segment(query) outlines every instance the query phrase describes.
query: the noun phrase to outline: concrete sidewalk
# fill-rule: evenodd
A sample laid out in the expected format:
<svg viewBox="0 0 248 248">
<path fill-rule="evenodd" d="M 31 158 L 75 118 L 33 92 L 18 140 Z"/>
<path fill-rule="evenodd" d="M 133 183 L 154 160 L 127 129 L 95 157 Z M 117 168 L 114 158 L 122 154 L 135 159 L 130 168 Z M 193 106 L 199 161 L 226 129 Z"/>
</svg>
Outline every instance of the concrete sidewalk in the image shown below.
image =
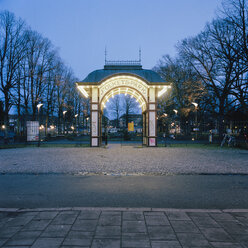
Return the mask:
<svg viewBox="0 0 248 248">
<path fill-rule="evenodd" d="M 229 210 L 163 209 L 139 208 L 135 209 L 119 208 L 53 208 L 51 209 L 0 209 L 0 247 L 26 247 L 42 247 L 46 248 L 61 247 L 90 247 L 94 248 L 107 247 L 131 247 L 173 248 L 205 248 L 209 247 L 220 248 L 228 247 L 231 248 L 248 248 L 248 210 Z"/>
</svg>

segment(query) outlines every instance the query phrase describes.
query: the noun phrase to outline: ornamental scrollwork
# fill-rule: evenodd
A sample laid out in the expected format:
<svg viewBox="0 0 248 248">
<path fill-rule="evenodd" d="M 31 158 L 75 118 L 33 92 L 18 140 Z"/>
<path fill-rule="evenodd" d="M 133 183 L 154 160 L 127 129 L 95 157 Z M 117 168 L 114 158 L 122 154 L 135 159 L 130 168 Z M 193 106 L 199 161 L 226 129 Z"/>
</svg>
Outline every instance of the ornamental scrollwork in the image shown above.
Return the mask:
<svg viewBox="0 0 248 248">
<path fill-rule="evenodd" d="M 143 97 L 147 100 L 148 91 L 148 87 L 143 84 L 137 80 L 127 79 L 117 79 L 113 78 L 113 79 L 108 81 L 104 83 L 99 87 L 100 99 L 108 92 L 117 87 L 128 87 L 136 89 L 139 93 L 143 95 Z"/>
</svg>

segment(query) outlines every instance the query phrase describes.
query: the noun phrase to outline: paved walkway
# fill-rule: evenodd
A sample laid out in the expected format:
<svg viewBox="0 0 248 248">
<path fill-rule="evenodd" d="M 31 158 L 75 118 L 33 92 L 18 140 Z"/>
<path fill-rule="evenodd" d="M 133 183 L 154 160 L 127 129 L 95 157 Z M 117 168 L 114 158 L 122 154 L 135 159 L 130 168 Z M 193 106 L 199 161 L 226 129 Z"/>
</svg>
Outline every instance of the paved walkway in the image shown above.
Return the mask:
<svg viewBox="0 0 248 248">
<path fill-rule="evenodd" d="M 110 208 L 61 208 L 59 209 L 0 209 L 0 247 L 23 247 L 49 248 L 58 247 L 87 247 L 98 248 L 132 247 L 172 248 L 206 248 L 210 247 L 215 248 L 248 248 L 248 210 L 187 210 L 138 208 L 140 209 Z"/>
<path fill-rule="evenodd" d="M 171 174 L 248 174 L 248 150 L 212 148 L 175 148 L 171 147 L 151 148 L 142 148 L 126 146 L 122 146 L 119 144 L 111 144 L 106 148 L 29 148 L 7 149 L 0 149 L 0 173 L 60 173 L 105 174 L 122 174 L 120 175 L 133 174 L 160 175 Z"/>
</svg>

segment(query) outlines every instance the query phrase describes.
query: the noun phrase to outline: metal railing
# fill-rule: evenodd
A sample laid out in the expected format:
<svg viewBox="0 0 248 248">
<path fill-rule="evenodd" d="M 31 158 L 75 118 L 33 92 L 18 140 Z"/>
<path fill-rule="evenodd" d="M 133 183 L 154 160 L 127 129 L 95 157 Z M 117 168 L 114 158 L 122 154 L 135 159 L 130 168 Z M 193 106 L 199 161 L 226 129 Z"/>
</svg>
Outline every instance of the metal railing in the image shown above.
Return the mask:
<svg viewBox="0 0 248 248">
<path fill-rule="evenodd" d="M 114 66 L 118 65 L 118 66 L 122 65 L 127 66 L 141 66 L 141 61 L 139 60 L 124 60 L 126 61 L 118 60 L 111 60 L 107 61 L 106 59 L 105 64 L 105 65 L 109 65 Z"/>
</svg>

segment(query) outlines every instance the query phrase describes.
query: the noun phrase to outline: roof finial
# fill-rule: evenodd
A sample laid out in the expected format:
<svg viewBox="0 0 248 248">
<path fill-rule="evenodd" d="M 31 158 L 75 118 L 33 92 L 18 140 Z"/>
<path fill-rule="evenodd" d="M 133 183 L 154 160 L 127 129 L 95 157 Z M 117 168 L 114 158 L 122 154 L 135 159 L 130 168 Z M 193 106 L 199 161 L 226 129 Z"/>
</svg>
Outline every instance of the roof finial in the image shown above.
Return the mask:
<svg viewBox="0 0 248 248">
<path fill-rule="evenodd" d="M 107 49 L 105 45 L 105 65 L 107 61 Z"/>
<path fill-rule="evenodd" d="M 141 47 L 139 47 L 139 61 L 141 64 Z"/>
</svg>

